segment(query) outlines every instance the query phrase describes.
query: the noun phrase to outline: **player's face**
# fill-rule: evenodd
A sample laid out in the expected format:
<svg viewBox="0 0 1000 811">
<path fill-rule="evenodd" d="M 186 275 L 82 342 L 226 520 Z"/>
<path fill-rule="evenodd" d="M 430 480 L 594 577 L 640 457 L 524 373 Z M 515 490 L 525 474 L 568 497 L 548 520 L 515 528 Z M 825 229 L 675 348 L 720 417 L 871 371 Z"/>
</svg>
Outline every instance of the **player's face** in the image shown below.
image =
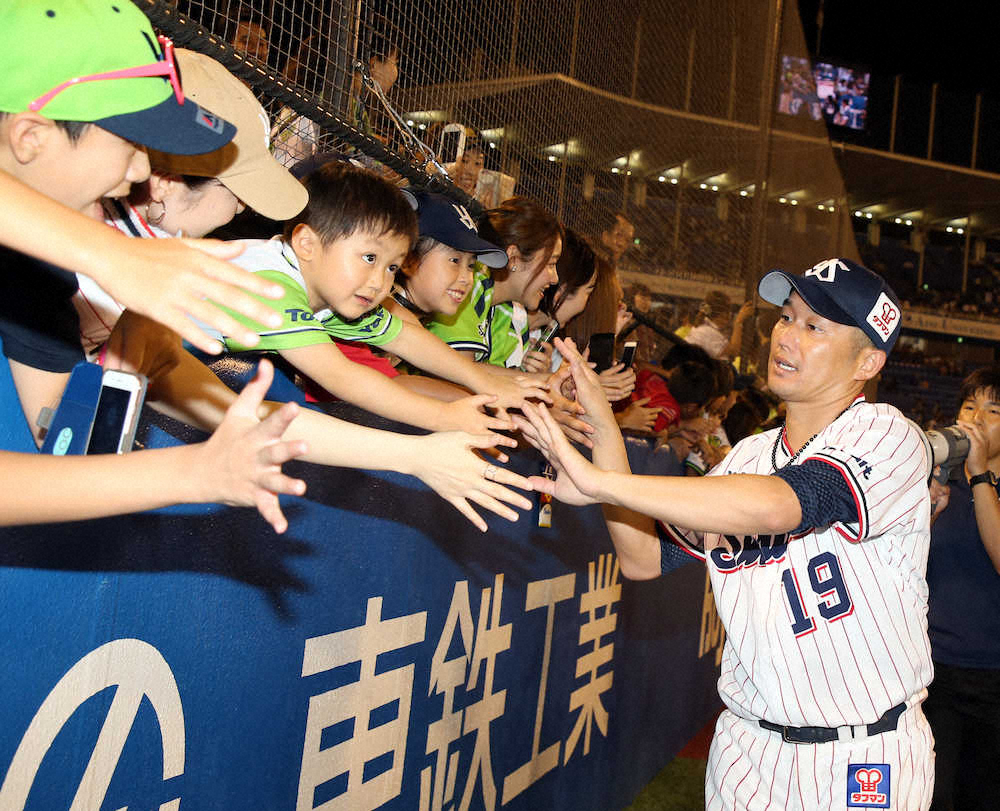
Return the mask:
<svg viewBox="0 0 1000 811">
<path fill-rule="evenodd" d="M 520 261 L 517 273 L 523 284 L 518 295 L 513 299 L 522 303 L 527 310 L 532 311 L 536 310 L 540 303 L 543 292 L 549 286 L 558 282 L 558 277 L 556 265 L 561 252 L 561 239 L 557 238 L 551 254 L 546 258 L 544 250 L 540 250 L 534 255 Z"/>
<path fill-rule="evenodd" d="M 1000 454 L 1000 393 L 985 389 L 980 389 L 962 403 L 958 415 L 960 421 L 976 424 L 981 428 L 987 441 L 987 458 L 991 460 Z"/>
<path fill-rule="evenodd" d="M 443 244 L 438 244 L 422 258 L 417 269 L 406 279 L 406 289 L 412 302 L 424 312 L 454 315 L 472 287 L 475 257 L 473 253 L 459 251 Z"/>
<path fill-rule="evenodd" d="M 866 351 L 860 348 L 856 328 L 834 322 L 819 315 L 809 308 L 797 293 L 793 291 L 781 310 L 779 319 L 773 330 L 768 368 L 768 387 L 787 403 L 802 403 L 820 406 L 839 402 L 853 392 L 858 381 L 866 378 L 860 375 L 860 366 Z"/>
<path fill-rule="evenodd" d="M 309 275 L 310 285 L 321 301 L 309 303 L 328 307 L 342 317 L 349 320 L 358 318 L 377 307 L 388 293 L 398 270 L 410 248 L 407 236 L 393 232 L 381 233 L 359 230 L 353 234 L 319 247 L 310 263 L 311 269 Z"/>
<path fill-rule="evenodd" d="M 143 182 L 149 177 L 150 169 L 148 157 L 143 149 L 130 142 L 99 127 L 93 125 L 86 128 L 75 144 L 64 132 L 54 127 L 50 144 L 34 166 L 34 187 L 71 208 L 99 220 L 103 218 L 101 200 L 105 197 L 122 197 L 128 195 L 132 184 Z"/>
</svg>

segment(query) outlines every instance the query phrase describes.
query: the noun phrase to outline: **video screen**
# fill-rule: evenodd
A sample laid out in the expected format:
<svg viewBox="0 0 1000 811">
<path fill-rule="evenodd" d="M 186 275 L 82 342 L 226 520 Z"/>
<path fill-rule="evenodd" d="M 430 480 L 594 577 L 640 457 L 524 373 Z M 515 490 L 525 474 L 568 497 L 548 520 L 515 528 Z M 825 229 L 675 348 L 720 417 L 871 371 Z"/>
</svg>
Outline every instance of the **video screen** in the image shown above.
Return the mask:
<svg viewBox="0 0 1000 811">
<path fill-rule="evenodd" d="M 811 65 L 809 59 L 784 55 L 782 59 L 782 67 L 779 90 L 778 112 L 791 116 L 804 116 L 816 121 L 824 119 L 830 124 L 857 130 L 865 130 L 868 101 L 870 73 L 855 68 L 823 62 Z"/>
</svg>

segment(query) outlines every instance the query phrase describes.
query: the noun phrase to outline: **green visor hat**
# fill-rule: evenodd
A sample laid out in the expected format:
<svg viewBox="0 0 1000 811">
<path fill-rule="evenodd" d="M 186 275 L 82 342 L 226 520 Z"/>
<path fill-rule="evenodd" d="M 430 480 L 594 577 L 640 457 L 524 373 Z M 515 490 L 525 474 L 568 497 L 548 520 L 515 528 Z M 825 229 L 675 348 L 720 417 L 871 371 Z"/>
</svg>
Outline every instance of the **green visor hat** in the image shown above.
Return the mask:
<svg viewBox="0 0 1000 811">
<path fill-rule="evenodd" d="M 130 0 L 10 0 L 0 4 L 0 103 L 0 111 L 9 113 L 34 112 L 54 120 L 89 122 L 137 144 L 174 154 L 201 154 L 221 148 L 233 139 L 236 127 L 184 97 L 171 42 L 156 37 L 147 19 Z"/>
</svg>

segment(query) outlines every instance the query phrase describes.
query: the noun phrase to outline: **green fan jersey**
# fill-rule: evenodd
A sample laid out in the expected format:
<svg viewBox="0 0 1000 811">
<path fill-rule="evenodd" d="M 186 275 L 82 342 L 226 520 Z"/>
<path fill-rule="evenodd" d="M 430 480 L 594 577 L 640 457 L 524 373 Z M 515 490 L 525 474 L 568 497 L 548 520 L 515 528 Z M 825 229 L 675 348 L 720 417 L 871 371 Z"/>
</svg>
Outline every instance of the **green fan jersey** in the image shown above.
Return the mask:
<svg viewBox="0 0 1000 811">
<path fill-rule="evenodd" d="M 402 322 L 380 306 L 355 320 L 344 319 L 328 308 L 314 312 L 309 305 L 307 289 L 297 259 L 289 244 L 277 239 L 246 241 L 243 253 L 231 260 L 242 267 L 279 284 L 284 290 L 284 295 L 277 301 L 261 299 L 281 313 L 283 320 L 278 328 L 263 328 L 251 319 L 229 310 L 237 320 L 260 332 L 261 340 L 256 347 L 247 347 L 227 336 L 223 337 L 226 348 L 231 351 L 261 350 L 273 352 L 328 342 L 332 339 L 343 341 L 358 341 L 377 346 L 381 346 L 395 339 L 402 329 Z"/>
<path fill-rule="evenodd" d="M 519 302 L 504 302 L 493 307 L 490 319 L 490 330 L 491 336 L 489 364 L 514 368 L 522 362 L 525 348 L 529 341 L 529 329 L 527 312 Z"/>
<path fill-rule="evenodd" d="M 451 316 L 436 314 L 432 320 L 427 323 L 427 329 L 458 351 L 472 351 L 476 361 L 484 361 L 490 357 L 492 336 L 490 326 L 494 288 L 492 278 L 484 271 L 477 269 L 474 275 L 474 284 L 471 292 L 462 303 L 455 315 Z"/>
</svg>

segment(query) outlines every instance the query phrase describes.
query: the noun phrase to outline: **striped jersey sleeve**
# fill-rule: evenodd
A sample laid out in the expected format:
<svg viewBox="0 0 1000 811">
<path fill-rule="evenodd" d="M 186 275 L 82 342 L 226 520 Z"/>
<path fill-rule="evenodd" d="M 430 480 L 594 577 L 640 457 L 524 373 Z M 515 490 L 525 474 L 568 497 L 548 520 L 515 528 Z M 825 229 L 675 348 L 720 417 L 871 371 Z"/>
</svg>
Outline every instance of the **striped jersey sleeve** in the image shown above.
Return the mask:
<svg viewBox="0 0 1000 811">
<path fill-rule="evenodd" d="M 828 432 L 823 445 L 802 461 L 815 460 L 829 465 L 843 477 L 849 488 L 855 504 L 857 520 L 834 524 L 839 533 L 853 543 L 883 535 L 895 527 L 908 523 L 920 500 L 928 498 L 927 488 L 914 486 L 925 477 L 927 460 L 923 442 L 916 427 L 902 416 L 894 407 L 884 404 L 875 404 L 867 409 L 858 409 L 852 418 Z"/>
</svg>

